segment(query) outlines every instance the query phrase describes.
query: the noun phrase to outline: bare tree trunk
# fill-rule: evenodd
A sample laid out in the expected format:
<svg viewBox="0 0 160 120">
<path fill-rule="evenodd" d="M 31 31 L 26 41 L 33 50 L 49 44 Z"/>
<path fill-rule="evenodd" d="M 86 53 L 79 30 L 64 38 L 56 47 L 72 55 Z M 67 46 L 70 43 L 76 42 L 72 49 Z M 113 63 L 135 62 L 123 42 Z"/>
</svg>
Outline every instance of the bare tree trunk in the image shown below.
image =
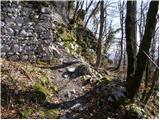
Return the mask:
<svg viewBox="0 0 160 120">
<path fill-rule="evenodd" d="M 97 34 L 97 33 L 99 25 L 99 20 L 97 19 L 96 29 L 94 33 L 95 37 Z"/>
<path fill-rule="evenodd" d="M 143 91 L 141 101 L 143 101 L 146 95 L 148 86 L 148 82 L 149 76 L 148 77 L 149 71 L 148 67 L 149 69 L 149 61 L 147 61 L 147 63 L 145 73 L 145 82 L 144 80 L 145 84 L 145 87 Z"/>
<path fill-rule="evenodd" d="M 127 1 L 127 7 L 126 22 L 126 46 L 128 61 L 127 76 L 127 81 L 130 80 L 135 71 L 136 54 L 136 1 Z"/>
<path fill-rule="evenodd" d="M 128 93 L 128 97 L 133 100 L 133 99 L 135 96 L 139 88 L 142 78 L 146 65 L 146 62 L 148 58 L 146 55 L 146 54 L 148 55 L 149 54 L 149 50 L 151 45 L 151 42 L 154 30 L 155 30 L 156 22 L 156 14 L 157 16 L 159 2 L 157 1 L 151 1 L 150 3 L 149 10 L 148 10 L 146 23 L 144 35 L 139 48 L 140 49 L 138 53 L 137 58 L 135 74 L 133 74 L 132 78 L 131 78 L 127 81 L 126 88 Z"/>
<path fill-rule="evenodd" d="M 121 29 L 121 33 L 122 37 L 121 35 L 120 46 L 121 49 L 120 54 L 120 58 L 118 62 L 118 64 L 116 68 L 117 71 L 120 67 L 122 59 L 123 53 L 123 46 L 124 32 L 123 28 L 124 26 L 124 4 L 125 6 L 124 2 L 124 0 L 122 4 L 120 2 L 120 9 L 119 7 L 120 15 L 120 21 Z"/>
<path fill-rule="evenodd" d="M 146 105 L 148 101 L 154 90 L 156 83 L 158 80 L 159 75 L 159 71 L 157 67 L 154 73 L 153 78 L 152 85 L 148 93 L 147 94 L 143 103 Z"/>
<path fill-rule="evenodd" d="M 104 23 L 104 1 L 100 1 L 100 27 L 99 36 L 97 48 L 97 58 L 95 68 L 98 70 L 99 67 L 101 62 L 102 46 L 102 41 L 103 29 L 104 25 L 103 27 Z"/>
<path fill-rule="evenodd" d="M 140 13 L 139 26 L 138 24 L 139 29 L 140 41 L 141 41 L 143 37 L 144 29 L 146 23 L 145 22 L 145 12 L 144 14 L 145 10 L 144 8 L 147 6 L 144 6 L 144 2 L 142 0 L 141 2 L 140 9 Z"/>
<path fill-rule="evenodd" d="M 149 61 L 147 61 L 146 69 L 145 74 L 145 88 L 142 94 L 142 96 L 141 101 L 145 101 L 146 93 L 147 95 L 147 90 L 146 90 L 148 87 L 148 80 L 152 78 L 150 77 L 149 79 L 149 73 L 151 77 L 152 76 L 154 75 L 150 73 L 153 73 L 153 67 Z M 155 34 L 156 36 L 157 29 L 155 29 L 152 37 L 153 40 L 152 41 L 150 55 L 151 53 L 151 57 L 153 61 L 155 60 L 155 56 L 154 53 L 155 55 L 156 43 L 156 39 Z M 156 20 L 156 25 L 158 22 L 158 17 Z"/>
</svg>

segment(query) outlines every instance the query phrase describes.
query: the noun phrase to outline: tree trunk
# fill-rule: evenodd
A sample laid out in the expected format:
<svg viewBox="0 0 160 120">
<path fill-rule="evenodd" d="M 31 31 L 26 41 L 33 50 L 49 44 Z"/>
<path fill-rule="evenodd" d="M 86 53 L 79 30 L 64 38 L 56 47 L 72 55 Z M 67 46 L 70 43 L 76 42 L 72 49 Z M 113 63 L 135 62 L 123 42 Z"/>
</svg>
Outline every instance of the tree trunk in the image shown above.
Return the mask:
<svg viewBox="0 0 160 120">
<path fill-rule="evenodd" d="M 144 103 L 146 105 L 150 97 L 154 91 L 154 90 L 156 83 L 158 80 L 159 74 L 158 76 L 159 71 L 157 67 L 156 69 L 153 77 L 152 85 L 150 89 L 145 98 Z"/>
<path fill-rule="evenodd" d="M 149 54 L 149 50 L 151 45 L 151 42 L 154 30 L 155 30 L 156 22 L 156 17 L 158 10 L 158 6 L 159 2 L 157 1 L 151 1 L 150 4 L 149 9 L 147 15 L 146 25 L 144 35 L 139 48 L 139 52 L 137 56 L 136 68 L 135 73 L 132 78 L 127 81 L 126 88 L 128 93 L 128 97 L 131 99 L 133 99 L 137 92 L 139 88 L 142 78 L 146 65 L 146 62 L 148 58 L 147 58 L 146 54 Z"/>
<path fill-rule="evenodd" d="M 116 68 L 117 71 L 120 67 L 123 55 L 123 46 L 124 32 L 124 28 L 123 30 L 124 24 L 124 0 L 122 4 L 120 2 L 120 11 L 119 9 L 120 13 L 120 20 L 121 30 L 121 34 L 120 47 L 121 49 L 120 56 L 117 67 Z"/>
<path fill-rule="evenodd" d="M 127 81 L 130 80 L 135 71 L 136 54 L 136 1 L 127 1 L 127 7 L 126 22 L 126 46 L 128 61 L 127 76 Z"/>
<path fill-rule="evenodd" d="M 97 58 L 95 68 L 98 70 L 99 67 L 101 62 L 102 46 L 102 37 L 103 31 L 104 17 L 104 1 L 101 1 L 100 4 L 100 27 L 99 36 L 97 48 Z"/>
<path fill-rule="evenodd" d="M 145 86 L 143 87 L 145 87 L 143 91 L 141 101 L 143 101 L 146 95 L 148 86 L 148 82 L 149 76 L 148 77 L 149 73 L 149 61 L 147 61 L 147 63 L 145 73 L 145 78 L 144 82 Z"/>
</svg>

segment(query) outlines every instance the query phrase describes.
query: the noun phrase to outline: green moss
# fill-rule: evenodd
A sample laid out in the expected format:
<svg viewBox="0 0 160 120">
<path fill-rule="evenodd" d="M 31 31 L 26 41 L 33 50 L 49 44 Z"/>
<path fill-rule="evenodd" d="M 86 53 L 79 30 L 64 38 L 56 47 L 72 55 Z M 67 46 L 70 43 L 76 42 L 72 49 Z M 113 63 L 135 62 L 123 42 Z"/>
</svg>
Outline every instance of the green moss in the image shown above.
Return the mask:
<svg viewBox="0 0 160 120">
<path fill-rule="evenodd" d="M 38 99 L 41 101 L 45 101 L 46 97 L 50 95 L 50 93 L 47 88 L 45 88 L 41 83 L 37 83 L 32 87 L 35 89 L 36 93 L 37 100 Z"/>
<path fill-rule="evenodd" d="M 63 31 L 63 27 L 58 27 L 57 30 L 59 34 L 63 34 L 64 30 Z"/>
<path fill-rule="evenodd" d="M 85 59 L 92 65 L 94 65 L 96 62 L 96 53 L 87 49 L 83 49 L 82 54 L 80 55 L 84 56 Z"/>
<path fill-rule="evenodd" d="M 61 62 L 59 58 L 55 58 L 51 60 L 50 63 L 52 65 L 60 64 Z"/>
<path fill-rule="evenodd" d="M 58 92 L 59 89 L 58 88 L 56 85 L 52 85 L 51 88 L 53 91 L 54 92 Z"/>
<path fill-rule="evenodd" d="M 103 76 L 98 82 L 100 84 L 108 84 L 111 80 L 111 78 L 107 75 Z"/>
<path fill-rule="evenodd" d="M 125 115 L 126 118 L 132 118 L 137 119 L 144 118 L 142 119 L 147 118 L 147 115 L 143 108 L 140 107 L 135 104 L 129 104 L 126 106 L 125 107 L 127 111 Z"/>
<path fill-rule="evenodd" d="M 44 85 L 50 82 L 49 81 L 49 80 L 47 76 L 43 76 L 39 78 L 41 79 L 40 80 L 42 83 Z"/>
<path fill-rule="evenodd" d="M 58 109 L 51 109 L 49 110 L 48 110 L 44 113 L 45 119 L 55 119 L 59 116 L 60 112 L 60 110 Z"/>
<path fill-rule="evenodd" d="M 63 41 L 73 41 L 71 42 L 76 41 L 76 37 L 73 31 L 70 31 L 66 29 L 61 27 L 61 28 L 62 29 L 58 28 L 58 33 L 60 37 L 61 37 Z M 63 33 L 62 31 L 63 29 Z"/>
<path fill-rule="evenodd" d="M 33 111 L 34 110 L 30 107 L 25 107 L 23 111 L 20 112 L 22 118 L 28 118 L 32 115 Z"/>
</svg>

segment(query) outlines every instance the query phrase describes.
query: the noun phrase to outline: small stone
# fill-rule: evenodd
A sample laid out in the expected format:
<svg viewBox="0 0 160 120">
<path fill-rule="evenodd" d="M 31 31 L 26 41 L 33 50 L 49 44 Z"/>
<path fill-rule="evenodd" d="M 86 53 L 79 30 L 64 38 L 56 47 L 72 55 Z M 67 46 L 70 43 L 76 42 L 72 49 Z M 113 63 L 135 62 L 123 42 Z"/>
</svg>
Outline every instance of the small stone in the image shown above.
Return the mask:
<svg viewBox="0 0 160 120">
<path fill-rule="evenodd" d="M 48 46 L 50 47 L 48 48 L 51 53 L 52 51 L 53 56 L 57 58 L 60 58 L 61 56 L 61 55 L 58 49 L 53 46 L 52 47 Z"/>
<path fill-rule="evenodd" d="M 5 52 L 1 52 L 1 54 L 0 54 L 2 58 L 6 58 L 6 53 Z"/>
<path fill-rule="evenodd" d="M 8 51 L 10 52 L 7 52 L 7 55 L 8 57 L 13 55 L 14 53 L 12 51 Z"/>
<path fill-rule="evenodd" d="M 77 90 L 74 89 L 70 90 L 70 92 L 71 94 L 75 94 L 77 92 L 75 91 Z"/>
<path fill-rule="evenodd" d="M 7 27 L 6 30 L 6 32 L 5 32 L 7 35 L 14 36 L 14 30 L 11 28 Z"/>
<path fill-rule="evenodd" d="M 43 32 L 45 33 L 41 33 L 40 37 L 42 38 L 40 39 L 50 39 L 51 35 L 50 36 L 50 32 Z"/>
<path fill-rule="evenodd" d="M 23 18 L 21 17 L 17 17 L 15 20 L 15 21 L 17 24 L 21 24 L 21 26 L 24 22 Z"/>
<path fill-rule="evenodd" d="M 91 79 L 91 75 L 85 75 L 84 78 L 84 80 L 88 80 Z"/>
<path fill-rule="evenodd" d="M 71 98 L 71 92 L 69 91 L 67 91 L 64 96 L 68 98 Z"/>
<path fill-rule="evenodd" d="M 76 104 L 75 105 L 71 107 L 71 111 L 72 110 L 76 112 L 81 112 L 85 110 L 87 108 L 81 105 L 83 104 L 78 103 Z"/>
<path fill-rule="evenodd" d="M 37 56 L 33 55 L 29 57 L 29 61 L 32 63 L 35 63 L 36 61 L 36 57 Z"/>
<path fill-rule="evenodd" d="M 1 27 L 4 27 L 5 25 L 5 24 L 2 20 L 1 22 Z"/>
<path fill-rule="evenodd" d="M 12 55 L 14 56 L 10 56 L 9 59 L 15 61 L 19 60 L 19 56 L 17 55 Z"/>
<path fill-rule="evenodd" d="M 14 44 L 12 48 L 13 52 L 18 52 L 19 50 L 19 45 L 18 44 Z"/>
<path fill-rule="evenodd" d="M 37 24 L 35 27 L 35 30 L 38 32 L 43 32 L 47 30 L 40 24 Z"/>
<path fill-rule="evenodd" d="M 63 77 L 66 78 L 69 76 L 66 74 L 64 74 Z"/>
<path fill-rule="evenodd" d="M 47 21 L 51 20 L 51 16 L 47 14 L 43 14 L 40 16 L 40 20 L 47 20 Z"/>
<path fill-rule="evenodd" d="M 12 48 L 8 45 L 3 45 L 2 43 L 1 48 L 1 52 L 6 52 L 10 50 Z"/>
<path fill-rule="evenodd" d="M 28 55 L 22 55 L 21 58 L 22 61 L 27 61 L 28 59 Z"/>
<path fill-rule="evenodd" d="M 23 37 L 27 36 L 27 32 L 24 30 L 23 29 L 20 33 L 20 36 Z"/>
<path fill-rule="evenodd" d="M 49 14 L 50 13 L 50 9 L 46 7 L 43 7 L 41 10 L 42 13 Z"/>
<path fill-rule="evenodd" d="M 67 71 L 70 72 L 74 72 L 75 71 L 75 67 L 67 67 Z"/>
<path fill-rule="evenodd" d="M 35 18 L 38 19 L 39 17 L 39 15 L 35 15 Z"/>
</svg>

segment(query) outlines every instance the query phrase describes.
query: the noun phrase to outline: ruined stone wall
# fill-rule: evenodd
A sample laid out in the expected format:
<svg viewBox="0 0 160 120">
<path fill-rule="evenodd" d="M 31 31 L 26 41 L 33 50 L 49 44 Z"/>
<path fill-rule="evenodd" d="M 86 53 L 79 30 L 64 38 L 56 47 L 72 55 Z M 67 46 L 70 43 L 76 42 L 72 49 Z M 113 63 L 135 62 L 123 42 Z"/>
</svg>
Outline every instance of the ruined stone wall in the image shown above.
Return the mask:
<svg viewBox="0 0 160 120">
<path fill-rule="evenodd" d="M 2 3 L 1 1 L 1 57 L 13 60 L 16 60 L 29 61 L 33 63 L 39 60 L 47 61 L 51 60 L 56 56 L 56 52 L 54 44 L 57 39 L 57 36 L 55 30 L 55 21 L 62 23 L 67 24 L 67 19 L 64 20 L 64 16 L 66 19 L 65 12 L 66 12 L 60 4 L 59 2 L 58 5 L 58 9 L 54 9 L 57 7 L 49 5 L 48 7 L 43 6 L 39 6 L 37 10 L 33 4 L 28 2 L 27 4 L 24 2 L 7 2 L 3 1 Z"/>
</svg>

